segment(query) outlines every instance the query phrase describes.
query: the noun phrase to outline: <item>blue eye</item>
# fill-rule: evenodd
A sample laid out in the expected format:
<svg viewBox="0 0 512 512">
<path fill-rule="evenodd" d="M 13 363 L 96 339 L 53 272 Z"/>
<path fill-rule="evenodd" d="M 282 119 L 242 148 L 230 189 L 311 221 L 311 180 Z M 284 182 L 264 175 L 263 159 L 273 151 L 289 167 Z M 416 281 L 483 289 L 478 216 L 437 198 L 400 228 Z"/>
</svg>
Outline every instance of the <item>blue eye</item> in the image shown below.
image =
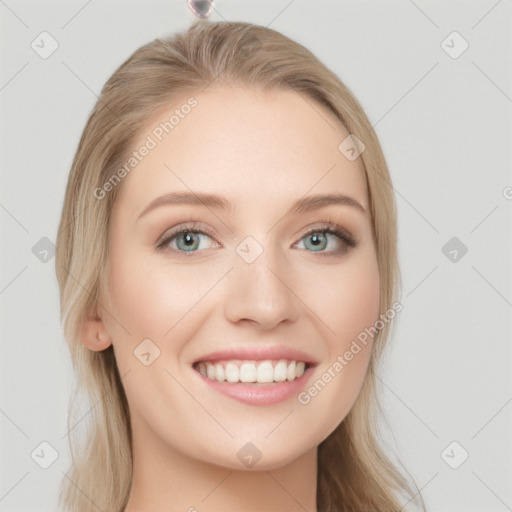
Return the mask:
<svg viewBox="0 0 512 512">
<path fill-rule="evenodd" d="M 331 223 L 326 226 L 309 230 L 294 247 L 304 248 L 311 252 L 326 255 L 332 255 L 345 253 L 351 248 L 357 247 L 357 243 L 347 231 Z M 191 254 L 220 245 L 213 240 L 214 234 L 206 229 L 204 231 L 198 228 L 197 223 L 192 226 L 185 226 L 177 230 L 172 232 L 161 241 L 157 243 L 156 250 L 170 250 L 187 254 Z M 303 240 L 307 241 L 300 247 L 299 246 Z"/>
<path fill-rule="evenodd" d="M 157 245 L 157 249 L 163 249 L 168 248 L 175 251 L 188 253 L 197 252 L 198 249 L 207 249 L 210 247 L 199 247 L 202 239 L 207 238 L 211 238 L 211 236 L 198 229 L 184 227 L 176 232 L 172 233 Z M 177 248 L 173 247 L 175 244 Z"/>
<path fill-rule="evenodd" d="M 315 228 L 309 231 L 301 240 L 305 240 L 311 242 L 308 244 L 304 244 L 306 248 L 311 250 L 311 252 L 327 255 L 337 254 L 346 252 L 351 248 L 356 247 L 357 243 L 348 232 L 334 225 L 331 224 L 326 227 L 320 228 Z M 334 239 L 331 245 L 336 246 L 328 251 L 324 250 L 329 246 L 329 238 Z"/>
</svg>

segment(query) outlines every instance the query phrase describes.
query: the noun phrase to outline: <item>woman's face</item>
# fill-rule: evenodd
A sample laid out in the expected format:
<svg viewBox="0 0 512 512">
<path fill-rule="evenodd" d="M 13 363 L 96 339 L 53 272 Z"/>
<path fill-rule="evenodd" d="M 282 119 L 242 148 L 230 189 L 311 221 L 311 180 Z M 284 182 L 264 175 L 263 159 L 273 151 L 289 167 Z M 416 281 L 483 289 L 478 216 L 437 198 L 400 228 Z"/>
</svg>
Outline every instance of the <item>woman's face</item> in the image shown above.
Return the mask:
<svg viewBox="0 0 512 512">
<path fill-rule="evenodd" d="M 288 90 L 265 92 L 227 86 L 219 86 L 188 96 L 152 118 L 140 132 L 130 172 L 124 177 L 111 217 L 109 290 L 102 299 L 102 321 L 111 339 L 130 409 L 136 446 L 234 468 L 272 469 L 283 465 L 314 449 L 336 428 L 350 410 L 362 386 L 371 352 L 371 337 L 365 345 L 356 337 L 379 318 L 379 278 L 364 171 L 360 159 L 348 159 L 337 146 L 349 135 L 330 112 L 310 98 Z M 320 231 L 331 224 L 340 234 Z"/>
</svg>

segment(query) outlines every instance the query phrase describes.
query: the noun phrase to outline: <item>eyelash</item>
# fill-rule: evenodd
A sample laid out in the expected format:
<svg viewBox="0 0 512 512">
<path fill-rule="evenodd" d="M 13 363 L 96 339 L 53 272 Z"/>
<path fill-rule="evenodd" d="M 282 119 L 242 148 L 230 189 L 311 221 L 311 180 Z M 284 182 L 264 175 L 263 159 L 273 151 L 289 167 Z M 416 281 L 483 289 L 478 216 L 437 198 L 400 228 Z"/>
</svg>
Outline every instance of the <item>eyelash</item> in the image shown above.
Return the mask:
<svg viewBox="0 0 512 512">
<path fill-rule="evenodd" d="M 351 235 L 348 231 L 342 228 L 330 220 L 321 227 L 308 229 L 301 237 L 299 241 L 313 234 L 333 234 L 346 245 L 340 249 L 328 252 L 324 251 L 308 251 L 323 256 L 331 256 L 345 253 L 349 250 L 357 247 L 358 243 Z M 197 222 L 192 221 L 192 224 L 188 224 L 173 232 L 157 243 L 156 248 L 159 251 L 171 250 L 178 253 L 182 253 L 188 257 L 200 251 L 185 251 L 167 248 L 166 246 L 175 238 L 180 235 L 185 233 L 202 234 L 206 234 L 215 239 L 217 235 L 210 229 Z"/>
</svg>

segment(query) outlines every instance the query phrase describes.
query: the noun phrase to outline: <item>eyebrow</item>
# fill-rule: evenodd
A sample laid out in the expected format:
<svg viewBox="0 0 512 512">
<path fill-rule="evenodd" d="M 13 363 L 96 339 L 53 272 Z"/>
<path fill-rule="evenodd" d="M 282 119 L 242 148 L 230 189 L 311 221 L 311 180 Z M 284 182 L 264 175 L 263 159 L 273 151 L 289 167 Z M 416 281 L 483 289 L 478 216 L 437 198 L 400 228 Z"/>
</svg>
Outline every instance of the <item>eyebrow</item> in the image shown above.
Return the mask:
<svg viewBox="0 0 512 512">
<path fill-rule="evenodd" d="M 178 204 L 200 205 L 232 212 L 235 209 L 233 204 L 227 199 L 215 194 L 211 194 L 187 192 L 174 192 L 159 197 L 149 203 L 139 216 L 138 219 L 160 206 Z M 324 194 L 304 197 L 296 201 L 291 207 L 285 215 L 298 214 L 319 209 L 331 205 L 338 205 L 349 206 L 354 208 L 365 214 L 366 210 L 359 202 L 348 196 L 341 194 Z"/>
</svg>

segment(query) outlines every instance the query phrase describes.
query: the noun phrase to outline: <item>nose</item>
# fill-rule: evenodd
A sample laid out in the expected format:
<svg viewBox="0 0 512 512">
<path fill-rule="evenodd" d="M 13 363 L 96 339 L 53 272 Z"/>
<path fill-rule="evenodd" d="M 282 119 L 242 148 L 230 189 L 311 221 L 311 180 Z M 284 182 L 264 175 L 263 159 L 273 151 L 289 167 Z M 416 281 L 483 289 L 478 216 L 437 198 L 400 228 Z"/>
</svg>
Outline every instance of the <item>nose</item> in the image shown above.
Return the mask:
<svg viewBox="0 0 512 512">
<path fill-rule="evenodd" d="M 294 278 L 292 270 L 281 255 L 277 255 L 275 251 L 265 248 L 261 254 L 253 261 L 249 263 L 235 251 L 233 269 L 227 276 L 228 281 L 224 306 L 225 317 L 231 322 L 238 323 L 243 321 L 253 324 L 263 330 L 270 330 L 282 323 L 291 323 L 296 322 L 300 314 L 300 301 L 294 292 Z"/>
</svg>

